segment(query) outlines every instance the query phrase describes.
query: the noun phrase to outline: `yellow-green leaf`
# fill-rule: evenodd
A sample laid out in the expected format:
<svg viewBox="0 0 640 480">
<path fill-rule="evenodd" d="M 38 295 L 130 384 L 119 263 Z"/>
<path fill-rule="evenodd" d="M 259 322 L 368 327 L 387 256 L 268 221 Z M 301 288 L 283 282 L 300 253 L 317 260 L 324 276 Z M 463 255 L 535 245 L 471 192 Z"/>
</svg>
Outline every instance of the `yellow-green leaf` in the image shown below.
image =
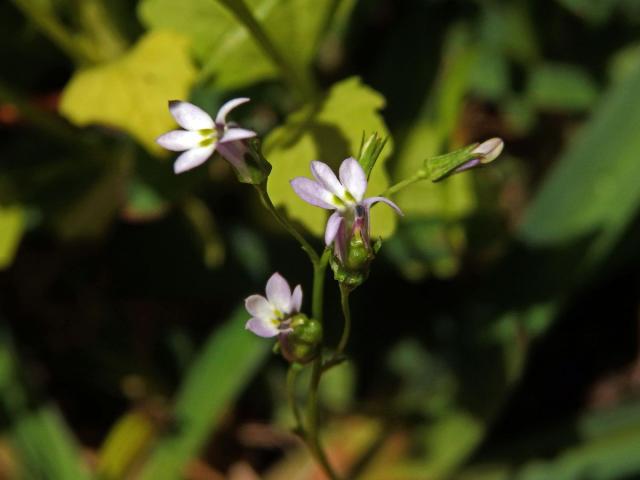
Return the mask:
<svg viewBox="0 0 640 480">
<path fill-rule="evenodd" d="M 364 132 L 368 133 L 377 132 L 382 136 L 390 136 L 379 111 L 385 104 L 385 98 L 374 90 L 363 84 L 359 78 L 352 77 L 334 85 L 319 110 L 313 112 L 310 108 L 291 114 L 285 125 L 273 131 L 265 141 L 265 152 L 273 167 L 268 186 L 269 194 L 276 205 L 285 207 L 291 217 L 299 221 L 315 235 L 320 235 L 324 230 L 328 211 L 307 204 L 294 193 L 288 181 L 296 176 L 311 176 L 309 168 L 311 160 L 320 160 L 336 168 L 344 158 L 356 155 Z M 387 188 L 389 181 L 384 165 L 392 150 L 392 143 L 390 140 L 381 155 L 371 176 L 367 193 L 368 197 L 380 194 Z M 393 231 L 396 221 L 394 212 L 385 206 L 375 206 L 372 217 L 372 232 L 374 236 L 388 237 Z"/>
<path fill-rule="evenodd" d="M 24 210 L 19 206 L 14 206 L 10 207 L 0 207 L 0 269 L 3 269 L 11 265 L 23 233 L 25 224 L 24 219 Z"/>
<path fill-rule="evenodd" d="M 64 90 L 60 108 L 61 113 L 77 125 L 102 124 L 125 130 L 151 151 L 160 151 L 154 141 L 157 136 L 172 128 L 175 124 L 167 110 L 167 101 L 174 98 L 181 99 L 187 98 L 196 73 L 188 54 L 188 42 L 185 37 L 171 32 L 155 31 L 144 35 L 131 50 L 115 61 L 82 70 L 76 73 Z"/>
</svg>

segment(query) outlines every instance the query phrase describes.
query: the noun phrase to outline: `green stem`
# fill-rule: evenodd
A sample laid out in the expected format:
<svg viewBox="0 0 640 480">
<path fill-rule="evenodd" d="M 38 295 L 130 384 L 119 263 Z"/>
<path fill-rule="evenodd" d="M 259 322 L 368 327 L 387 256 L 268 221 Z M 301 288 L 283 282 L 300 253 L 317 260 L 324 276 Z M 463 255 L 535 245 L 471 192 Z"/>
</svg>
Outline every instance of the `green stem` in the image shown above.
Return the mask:
<svg viewBox="0 0 640 480">
<path fill-rule="evenodd" d="M 312 374 L 307 409 L 307 442 L 312 453 L 323 468 L 331 480 L 338 480 L 339 478 L 330 463 L 320 441 L 318 422 L 318 398 L 320 378 L 323 372 L 321 355 L 314 360 L 312 370 Z"/>
<path fill-rule="evenodd" d="M 315 96 L 315 89 L 308 75 L 301 75 L 300 73 L 279 50 L 243 0 L 217 0 L 226 7 L 249 32 L 264 52 L 280 70 L 284 78 L 289 82 L 292 87 L 296 89 L 305 100 L 312 100 Z"/>
<path fill-rule="evenodd" d="M 320 258 L 315 250 L 287 219 L 279 212 L 271 200 L 267 192 L 266 184 L 261 184 L 257 185 L 254 185 L 258 193 L 265 208 L 273 215 L 283 228 L 295 238 L 300 244 L 309 257 L 314 267 L 320 262 Z"/>
<path fill-rule="evenodd" d="M 296 381 L 298 373 L 301 369 L 300 365 L 296 363 L 292 363 L 289 368 L 287 375 L 287 395 L 289 404 L 294 416 L 296 424 L 296 429 L 304 435 L 304 431 L 303 430 L 304 426 L 301 413 L 296 400 Z"/>
<path fill-rule="evenodd" d="M 313 288 L 312 299 L 312 317 L 322 324 L 323 322 L 323 305 L 325 274 L 327 265 L 331 254 L 331 250 L 327 248 L 323 252 L 319 260 L 314 266 Z"/>
<path fill-rule="evenodd" d="M 335 355 L 336 358 L 341 357 L 346 347 L 350 335 L 351 327 L 351 318 L 349 300 L 350 289 L 342 283 L 340 285 L 341 301 L 341 305 L 344 318 L 344 326 L 343 330 Z"/>
<path fill-rule="evenodd" d="M 322 355 L 321 353 L 313 360 L 311 381 L 307 407 L 307 426 L 305 430 L 295 399 L 295 379 L 297 374 L 292 364 L 287 376 L 287 387 L 289 401 L 303 438 L 309 447 L 312 454 L 324 470 L 331 480 L 340 480 L 330 464 L 320 442 L 318 423 L 318 392 L 320 380 L 323 370 Z M 304 238 L 274 206 L 267 192 L 266 184 L 255 185 L 264 205 L 278 221 L 293 237 L 297 239 L 309 256 L 313 266 L 312 317 L 322 324 L 323 310 L 324 283 L 326 275 L 326 269 L 331 253 L 331 249 L 326 249 L 320 258 L 317 253 Z M 322 343 L 319 350 L 322 352 Z"/>
<path fill-rule="evenodd" d="M 77 64 L 83 65 L 95 63 L 96 59 L 94 54 L 83 39 L 71 33 L 56 17 L 53 13 L 47 9 L 38 7 L 39 2 L 35 2 L 32 0 L 12 0 L 19 10 L 27 17 L 54 43 Z"/>
<path fill-rule="evenodd" d="M 104 0 L 76 0 L 75 4 L 76 8 L 76 13 L 80 20 L 85 37 L 92 43 L 95 55 L 101 61 L 107 61 L 115 59 L 126 51 L 129 43 L 116 24 Z"/>
<path fill-rule="evenodd" d="M 391 196 L 410 185 L 411 185 L 425 179 L 426 178 L 420 171 L 413 176 L 403 180 L 389 187 L 382 195 L 383 196 L 387 197 Z"/>
<path fill-rule="evenodd" d="M 319 355 L 313 360 L 310 386 L 306 413 L 307 419 L 306 435 L 305 438 L 311 452 L 322 467 L 331 480 L 338 480 L 339 478 L 333 469 L 322 446 L 320 439 L 318 408 L 319 386 L 323 370 L 322 355 Z M 312 304 L 312 313 L 314 318 L 321 323 L 323 323 L 323 303 L 324 283 L 326 275 L 326 269 L 331 253 L 331 249 L 325 249 L 319 261 L 314 266 L 314 270 Z"/>
</svg>

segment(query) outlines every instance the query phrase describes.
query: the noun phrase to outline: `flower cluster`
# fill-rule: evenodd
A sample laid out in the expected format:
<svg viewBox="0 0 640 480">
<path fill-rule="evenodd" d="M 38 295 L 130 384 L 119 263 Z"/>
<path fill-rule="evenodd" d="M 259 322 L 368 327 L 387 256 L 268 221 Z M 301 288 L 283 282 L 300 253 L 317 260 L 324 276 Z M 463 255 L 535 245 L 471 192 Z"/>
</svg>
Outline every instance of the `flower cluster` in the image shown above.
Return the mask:
<svg viewBox="0 0 640 480">
<path fill-rule="evenodd" d="M 310 165 L 313 178 L 299 177 L 292 179 L 290 183 L 296 194 L 307 203 L 332 212 L 327 221 L 324 236 L 325 245 L 332 250 L 331 265 L 343 291 L 349 291 L 361 284 L 367 277 L 370 264 L 377 252 L 379 242 L 372 245 L 370 227 L 371 208 L 378 202 L 385 203 L 402 216 L 402 211 L 392 200 L 382 196 L 365 197 L 368 184 L 368 178 L 386 141 L 374 134 L 361 146 L 360 161 L 350 157 L 342 161 L 337 176 L 327 164 L 313 160 Z M 214 119 L 200 108 L 185 101 L 169 101 L 170 112 L 183 129 L 171 131 L 157 138 L 157 143 L 169 150 L 184 152 L 175 160 L 174 169 L 177 174 L 200 166 L 217 150 L 232 166 L 241 182 L 254 184 L 266 196 L 266 180 L 272 168 L 260 153 L 255 133 L 227 121 L 227 115 L 235 108 L 249 101 L 249 98 L 237 98 L 224 103 Z M 303 293 L 299 284 L 292 291 L 288 282 L 278 273 L 274 273 L 266 283 L 265 295 L 254 294 L 246 298 L 245 306 L 251 317 L 246 324 L 246 329 L 261 337 L 278 339 L 278 347 L 285 358 L 291 362 L 306 363 L 317 356 L 322 337 L 322 327 L 319 322 L 301 313 Z M 452 174 L 487 164 L 499 156 L 504 146 L 501 139 L 493 138 L 484 142 L 471 145 L 447 154 L 426 159 L 423 166 L 414 177 L 398 183 L 388 190 L 389 195 L 409 184 L 422 179 L 438 181 Z M 283 223 L 287 223 L 274 209 L 272 213 Z"/>
</svg>

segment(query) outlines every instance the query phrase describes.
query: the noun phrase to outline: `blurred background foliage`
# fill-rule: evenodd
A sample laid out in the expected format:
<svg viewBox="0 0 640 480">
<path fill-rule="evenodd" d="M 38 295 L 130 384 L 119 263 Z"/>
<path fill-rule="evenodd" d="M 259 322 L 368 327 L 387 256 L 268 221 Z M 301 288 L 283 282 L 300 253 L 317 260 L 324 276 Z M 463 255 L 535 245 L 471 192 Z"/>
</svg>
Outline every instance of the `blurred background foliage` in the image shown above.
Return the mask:
<svg viewBox="0 0 640 480">
<path fill-rule="evenodd" d="M 287 179 L 307 173 L 310 159 L 334 164 L 357 151 L 363 132 L 389 135 L 390 140 L 370 183 L 370 195 L 413 173 L 426 157 L 495 135 L 506 139 L 506 154 L 489 168 L 407 188 L 396 199 L 407 215 L 398 221 L 385 209 L 376 210 L 373 231 L 386 239 L 368 283 L 352 295 L 355 320 L 350 361 L 328 374 L 322 385 L 327 447 L 337 469 L 354 479 L 547 480 L 640 479 L 639 207 L 640 195 L 640 2 L 629 0 L 245 0 L 252 14 L 290 69 L 281 69 L 228 8 L 234 0 L 12 0 L 0 6 L 0 478 L 57 479 L 315 479 L 322 478 L 293 434 L 283 389 L 286 365 L 243 328 L 246 314 L 239 306 L 276 269 L 309 291 L 311 270 L 298 246 L 263 214 L 252 190 L 238 183 L 228 165 L 219 158 L 188 174 L 173 176 L 170 157 L 153 140 L 174 125 L 165 105 L 170 98 L 188 99 L 213 113 L 225 99 L 246 94 L 253 99 L 234 119 L 264 136 L 265 150 L 274 168 L 269 187 L 275 202 L 314 237 L 323 231 L 324 213 L 295 198 Z M 334 284 L 327 284 L 327 328 L 329 339 L 337 338 L 341 323 Z"/>
</svg>

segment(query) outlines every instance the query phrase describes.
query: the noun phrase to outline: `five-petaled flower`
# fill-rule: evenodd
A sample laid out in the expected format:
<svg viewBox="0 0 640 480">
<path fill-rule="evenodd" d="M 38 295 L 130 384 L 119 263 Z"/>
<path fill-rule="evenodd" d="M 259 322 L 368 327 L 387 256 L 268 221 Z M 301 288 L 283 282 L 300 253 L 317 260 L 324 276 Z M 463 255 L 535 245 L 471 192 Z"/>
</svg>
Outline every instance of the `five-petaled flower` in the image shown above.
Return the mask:
<svg viewBox="0 0 640 480">
<path fill-rule="evenodd" d="M 193 104 L 183 101 L 175 100 L 169 101 L 169 111 L 176 121 L 185 130 L 173 130 L 158 137 L 156 141 L 160 146 L 169 150 L 183 152 L 176 160 L 174 164 L 174 170 L 176 174 L 195 168 L 205 162 L 216 150 L 238 170 L 242 170 L 244 166 L 244 155 L 247 150 L 244 140 L 257 136 L 255 132 L 234 126 L 226 121 L 227 114 L 236 107 L 249 101 L 249 98 L 237 98 L 229 101 L 222 105 L 217 114 L 215 120 L 206 112 Z"/>
<path fill-rule="evenodd" d="M 360 234 L 367 248 L 370 248 L 370 238 L 369 225 L 370 209 L 376 202 L 384 202 L 395 210 L 398 214 L 402 215 L 400 208 L 393 202 L 385 197 L 379 196 L 363 198 L 367 187 L 367 180 L 365 172 L 356 159 L 350 157 L 343 161 L 339 169 L 339 180 L 329 166 L 324 163 L 317 161 L 311 162 L 311 171 L 315 180 L 304 177 L 298 177 L 290 181 L 296 193 L 305 201 L 311 204 L 334 212 L 328 219 L 325 231 L 325 242 L 327 246 L 335 242 L 334 251 L 339 260 L 344 260 L 350 239 L 355 235 Z"/>
<path fill-rule="evenodd" d="M 273 337 L 283 333 L 288 333 L 292 331 L 290 319 L 301 310 L 302 298 L 302 289 L 300 285 L 296 286 L 292 292 L 288 283 L 277 271 L 269 279 L 266 285 L 266 297 L 255 294 L 245 298 L 245 306 L 251 317 L 246 324 L 246 329 L 261 337 Z"/>
</svg>

